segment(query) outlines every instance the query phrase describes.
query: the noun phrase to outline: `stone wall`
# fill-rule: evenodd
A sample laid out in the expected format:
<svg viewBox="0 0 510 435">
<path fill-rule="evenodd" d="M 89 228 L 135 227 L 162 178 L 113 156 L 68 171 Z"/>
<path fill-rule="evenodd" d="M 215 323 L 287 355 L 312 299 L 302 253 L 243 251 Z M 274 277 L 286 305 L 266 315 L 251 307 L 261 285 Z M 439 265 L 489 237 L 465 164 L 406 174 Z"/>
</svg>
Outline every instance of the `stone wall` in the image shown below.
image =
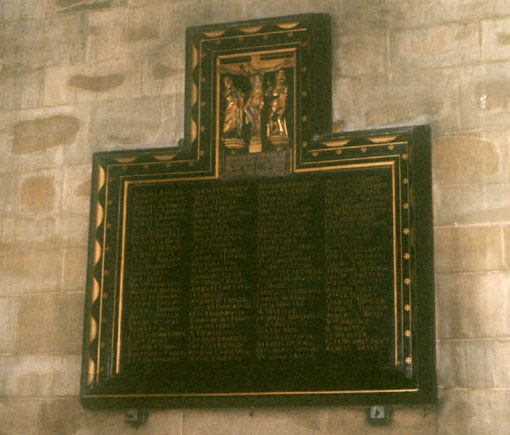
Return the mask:
<svg viewBox="0 0 510 435">
<path fill-rule="evenodd" d="M 192 0 L 2 0 L 0 10 L 0 434 L 299 434 L 504 434 L 510 429 L 510 169 L 510 2 L 506 0 Z M 122 411 L 84 411 L 78 403 L 91 155 L 93 151 L 175 145 L 183 133 L 184 31 L 187 26 L 309 11 L 330 13 L 333 19 L 334 93 L 334 120 L 348 130 L 429 122 L 433 132 L 433 159 L 439 403 L 434 407 L 396 407 L 391 427 L 373 428 L 366 423 L 365 408 L 345 407 L 255 410 L 251 417 L 248 410 L 165 410 L 152 412 L 147 425 L 136 431 L 124 424 Z"/>
</svg>

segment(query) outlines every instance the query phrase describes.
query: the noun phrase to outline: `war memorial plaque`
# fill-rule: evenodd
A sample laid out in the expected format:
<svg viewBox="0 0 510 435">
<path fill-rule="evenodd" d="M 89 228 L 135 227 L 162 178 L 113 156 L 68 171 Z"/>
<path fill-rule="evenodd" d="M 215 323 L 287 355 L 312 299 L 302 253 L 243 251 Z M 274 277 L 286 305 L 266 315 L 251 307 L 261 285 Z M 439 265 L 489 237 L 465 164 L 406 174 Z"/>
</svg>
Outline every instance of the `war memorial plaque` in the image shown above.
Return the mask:
<svg viewBox="0 0 510 435">
<path fill-rule="evenodd" d="M 425 403 L 435 401 L 434 316 L 430 164 L 430 134 L 427 126 L 328 134 L 331 118 L 329 17 L 313 14 L 189 29 L 187 37 L 187 64 L 185 146 L 175 148 L 98 153 L 94 155 L 81 399 L 84 406 L 216 406 L 390 403 Z"/>
</svg>

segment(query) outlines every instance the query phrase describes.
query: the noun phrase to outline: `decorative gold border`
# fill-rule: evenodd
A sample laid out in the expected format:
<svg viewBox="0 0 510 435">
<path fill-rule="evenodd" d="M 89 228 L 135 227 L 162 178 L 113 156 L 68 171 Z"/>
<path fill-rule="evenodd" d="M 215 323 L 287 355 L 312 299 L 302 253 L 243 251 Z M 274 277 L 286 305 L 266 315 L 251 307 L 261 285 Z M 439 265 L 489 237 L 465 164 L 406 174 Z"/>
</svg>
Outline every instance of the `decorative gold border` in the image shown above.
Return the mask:
<svg viewBox="0 0 510 435">
<path fill-rule="evenodd" d="M 396 185 L 395 160 L 388 159 L 398 159 L 399 180 L 402 184 L 402 166 L 401 153 L 382 156 L 366 156 L 350 159 L 338 159 L 313 163 L 329 163 L 329 166 L 302 168 L 297 170 L 298 173 L 315 173 L 325 171 L 380 167 L 388 166 L 392 168 L 393 226 L 394 277 L 395 343 L 395 364 L 398 365 L 398 348 L 401 344 L 406 359 L 410 358 L 411 352 L 411 344 L 407 345 L 404 339 L 404 296 L 405 292 L 403 259 L 400 258 L 400 304 L 403 312 L 400 318 L 400 332 L 402 339 L 400 343 L 398 327 L 399 314 L 397 298 L 396 260 L 404 255 L 404 251 L 410 252 L 410 245 L 404 249 L 402 211 L 402 190 L 399 186 L 400 205 L 399 203 L 400 231 L 396 231 Z M 112 361 L 115 361 L 115 374 L 120 372 L 122 325 L 122 303 L 124 282 L 125 240 L 127 204 L 129 185 L 136 184 L 168 183 L 184 181 L 196 181 L 217 179 L 220 174 L 201 176 L 197 176 L 202 171 L 192 172 L 166 173 L 150 174 L 128 174 L 119 176 L 119 198 L 123 198 L 118 205 L 118 232 L 121 231 L 120 269 L 115 274 L 115 286 L 114 297 L 119 300 L 116 322 L 117 330 L 112 326 L 112 343 L 117 341 L 117 346 L 111 349 Z M 109 203 L 109 181 L 111 168 L 122 166 L 127 167 L 124 163 L 106 165 L 106 172 L 103 166 L 99 166 L 98 191 L 105 186 L 104 210 L 98 198 L 96 210 L 96 232 L 100 225 L 104 222 L 102 245 L 95 241 L 96 265 L 101 259 L 101 280 L 99 290 L 93 284 L 93 295 L 94 301 L 100 298 L 99 317 L 99 322 L 96 322 L 92 314 L 89 330 L 89 337 L 98 337 L 96 361 L 89 357 L 87 385 L 91 385 L 93 381 L 91 367 L 95 366 L 95 380 L 99 382 L 101 367 L 101 347 L 105 266 L 105 257 L 104 253 L 107 245 L 107 223 Z M 397 236 L 401 239 L 402 256 L 397 255 Z M 411 312 L 409 311 L 408 329 L 412 326 Z M 127 166 L 140 165 L 144 163 L 132 161 Z M 411 261 L 407 262 L 408 275 L 411 268 Z M 410 284 L 407 298 L 410 305 Z M 165 175 L 169 178 L 151 178 Z M 408 145 L 407 141 L 398 144 Z M 92 276 L 94 284 L 98 281 Z M 363 148 L 362 145 L 351 148 Z M 348 163 L 356 160 L 358 163 Z M 408 222 L 405 227 L 410 227 Z"/>
</svg>

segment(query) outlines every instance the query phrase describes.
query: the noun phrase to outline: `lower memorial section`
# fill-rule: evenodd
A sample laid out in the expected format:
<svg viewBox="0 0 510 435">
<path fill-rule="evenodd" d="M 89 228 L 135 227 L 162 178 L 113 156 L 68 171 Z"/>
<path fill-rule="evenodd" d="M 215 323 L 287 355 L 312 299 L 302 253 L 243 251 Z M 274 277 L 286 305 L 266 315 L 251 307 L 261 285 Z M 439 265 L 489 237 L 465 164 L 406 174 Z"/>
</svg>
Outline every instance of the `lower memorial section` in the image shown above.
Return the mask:
<svg viewBox="0 0 510 435">
<path fill-rule="evenodd" d="M 236 181 L 192 182 L 131 185 L 127 198 L 127 210 L 121 311 L 119 315 L 117 366 L 119 376 L 150 373 L 150 388 L 178 394 L 202 392 L 231 394 L 245 392 L 327 390 L 383 387 L 388 373 L 404 385 L 411 384 L 404 375 L 399 354 L 399 309 L 400 281 L 397 274 L 397 229 L 398 221 L 393 165 L 334 172 L 328 174 Z"/>
<path fill-rule="evenodd" d="M 94 155 L 81 391 L 84 406 L 109 407 L 277 406 L 351 404 L 430 403 L 436 400 L 434 313 L 433 234 L 431 204 L 430 154 L 430 132 L 427 126 L 323 135 L 282 149 L 245 150 L 217 149 L 213 156 L 201 143 L 195 160 L 190 150 L 154 149 L 99 153 Z"/>
</svg>

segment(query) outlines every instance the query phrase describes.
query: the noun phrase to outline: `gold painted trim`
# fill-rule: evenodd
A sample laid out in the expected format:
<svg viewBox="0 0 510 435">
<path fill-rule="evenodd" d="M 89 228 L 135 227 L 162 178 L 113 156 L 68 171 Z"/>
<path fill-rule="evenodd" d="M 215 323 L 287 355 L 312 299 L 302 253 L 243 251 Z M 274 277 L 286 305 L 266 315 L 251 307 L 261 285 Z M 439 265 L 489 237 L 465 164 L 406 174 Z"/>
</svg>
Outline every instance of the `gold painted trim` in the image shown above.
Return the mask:
<svg viewBox="0 0 510 435">
<path fill-rule="evenodd" d="M 364 394 L 393 393 L 418 392 L 418 388 L 407 389 L 363 390 L 314 391 L 270 392 L 254 392 L 232 393 L 192 393 L 170 394 L 145 394 L 103 395 L 93 394 L 83 396 L 89 398 L 124 397 L 194 397 L 215 397 L 238 396 L 267 396 L 290 395 L 317 395 L 340 394 Z"/>
<path fill-rule="evenodd" d="M 335 140 L 321 141 L 320 143 L 328 147 L 342 147 L 348 143 L 353 139 L 351 138 L 347 139 L 341 140 Z"/>
<path fill-rule="evenodd" d="M 120 157 L 114 158 L 115 161 L 119 163 L 130 163 L 136 160 L 137 159 L 136 155 L 135 157 Z"/>
<path fill-rule="evenodd" d="M 97 347 L 96 368 L 96 382 L 99 383 L 100 369 L 101 347 L 102 328 L 103 310 L 103 298 L 105 275 L 105 255 L 102 255 L 101 262 L 101 280 L 100 284 L 99 307 L 98 332 Z M 109 165 L 106 169 L 105 182 L 106 187 L 105 194 L 104 222 L 107 222 L 109 198 Z M 106 247 L 107 241 L 106 234 L 107 236 L 106 225 L 103 225 L 103 247 Z"/>
<path fill-rule="evenodd" d="M 293 46 L 293 47 L 284 48 L 271 50 L 262 51 L 260 50 L 248 52 L 235 53 L 223 55 L 218 55 L 217 60 L 233 58 L 245 56 L 262 55 L 270 54 L 287 53 L 294 53 L 297 51 L 297 47 Z M 260 46 L 260 48 L 269 47 L 272 45 L 263 45 L 265 46 Z M 291 44 L 294 45 L 296 44 Z"/>
<path fill-rule="evenodd" d="M 100 243 L 99 243 L 96 238 L 94 246 L 93 263 L 94 266 L 98 264 L 98 263 L 101 258 L 101 247 Z"/>
<path fill-rule="evenodd" d="M 319 142 L 322 144 L 328 146 L 328 148 L 323 148 L 313 149 L 313 152 L 326 152 L 331 151 L 337 148 L 341 148 L 343 150 L 349 150 L 358 149 L 363 150 L 363 148 L 367 149 L 369 148 L 384 147 L 387 145 L 385 144 L 371 144 L 367 143 L 354 146 L 347 146 L 337 145 L 339 146 L 328 145 L 324 142 Z M 399 143 L 394 143 L 394 145 L 400 145 L 407 144 L 407 142 L 397 142 Z M 308 162 L 303 162 L 306 163 L 310 163 Z M 380 157 L 384 157 L 386 156 L 382 156 Z"/>
<path fill-rule="evenodd" d="M 294 28 L 298 26 L 299 24 L 299 22 L 291 22 L 287 23 L 283 23 L 276 25 L 279 27 L 283 29 L 289 30 Z"/>
<path fill-rule="evenodd" d="M 97 204 L 96 215 L 96 221 L 95 225 L 96 231 L 101 224 L 103 220 L 104 214 L 104 210 L 100 203 Z"/>
<path fill-rule="evenodd" d="M 190 129 L 191 143 L 192 143 L 196 140 L 197 136 L 197 125 L 193 119 L 191 117 L 190 122 Z"/>
<path fill-rule="evenodd" d="M 93 383 L 95 375 L 95 364 L 91 357 L 89 355 L 88 362 L 87 381 L 87 385 L 89 386 Z"/>
<path fill-rule="evenodd" d="M 154 155 L 152 157 L 156 160 L 165 162 L 173 160 L 178 154 L 176 151 L 175 153 L 171 153 Z"/>
<path fill-rule="evenodd" d="M 393 277 L 394 299 L 394 329 L 395 351 L 395 366 L 398 366 L 398 292 L 398 262 L 400 258 L 397 254 L 397 214 L 396 198 L 395 161 L 393 161 L 392 168 L 392 202 L 393 232 Z"/>
<path fill-rule="evenodd" d="M 192 72 L 198 65 L 198 58 L 199 58 L 197 49 L 195 45 L 192 45 L 192 51 L 191 55 L 192 59 L 191 60 L 191 66 Z"/>
<path fill-rule="evenodd" d="M 96 301 L 99 295 L 99 284 L 96 278 L 94 276 L 93 278 L 92 291 L 91 300 L 92 304 Z"/>
<path fill-rule="evenodd" d="M 289 32 L 286 30 L 282 30 L 280 31 L 273 31 L 257 33 L 249 33 L 247 32 L 243 35 L 226 36 L 222 37 L 213 38 L 205 40 L 200 40 L 200 45 L 204 42 L 208 43 L 216 40 L 235 39 L 240 39 L 250 37 L 257 37 L 267 35 L 286 34 Z M 306 28 L 302 28 L 298 29 L 294 29 L 293 32 L 303 32 L 309 30 Z M 296 41 L 292 43 L 296 44 Z M 249 48 L 255 48 L 254 46 Z"/>
<path fill-rule="evenodd" d="M 97 192 L 99 192 L 104 185 L 105 183 L 105 171 L 103 167 L 99 165 L 98 166 L 99 170 L 97 188 Z"/>
<path fill-rule="evenodd" d="M 123 195 L 122 227 L 121 246 L 120 272 L 119 277 L 119 288 L 118 311 L 117 329 L 118 333 L 116 362 L 116 373 L 119 373 L 120 369 L 121 334 L 121 326 L 123 310 L 123 301 L 124 279 L 125 255 L 125 238 L 126 234 L 127 212 L 127 205 L 129 182 L 124 180 L 123 185 L 124 190 Z"/>
<path fill-rule="evenodd" d="M 352 164 L 340 165 L 325 166 L 310 168 L 304 168 L 296 169 L 295 172 L 299 173 L 320 172 L 325 171 L 338 170 L 358 168 L 364 168 L 380 166 L 390 166 L 391 162 L 387 161 L 377 162 Z M 339 160 L 331 161 L 334 162 L 339 162 Z M 349 159 L 352 160 L 360 160 L 358 159 Z M 372 159 L 368 157 L 364 159 Z M 385 156 L 388 157 L 393 157 L 391 156 Z M 317 162 L 320 163 L 325 163 L 323 162 Z"/>
<path fill-rule="evenodd" d="M 259 31 L 264 26 L 248 26 L 246 27 L 240 27 L 239 30 L 244 33 L 254 33 Z M 218 36 L 220 36 L 219 34 Z"/>
<path fill-rule="evenodd" d="M 219 30 L 217 31 L 203 31 L 202 33 L 206 36 L 210 38 L 215 38 L 223 35 L 226 31 L 227 30 Z"/>
<path fill-rule="evenodd" d="M 98 326 L 96 321 L 93 316 L 90 320 L 89 331 L 88 342 L 89 344 L 96 338 L 98 330 Z"/>
<path fill-rule="evenodd" d="M 198 90 L 196 85 L 195 82 L 192 82 L 191 85 L 191 102 L 190 100 L 191 106 L 193 106 L 197 103 L 198 99 Z"/>
<path fill-rule="evenodd" d="M 403 276 L 403 260 L 401 255 L 403 250 L 402 237 L 402 229 L 403 225 L 402 214 L 402 210 L 403 209 L 399 208 L 399 219 L 398 238 L 400 245 L 400 272 L 399 277 L 400 281 L 400 306 L 403 307 L 404 303 L 404 289 L 402 284 Z M 401 183 L 402 177 L 402 161 L 399 156 L 398 162 L 399 172 L 398 177 L 399 189 L 399 204 L 403 203 L 402 202 L 402 187 Z M 402 310 L 401 314 L 400 325 L 400 333 L 402 334 L 404 327 L 404 314 Z M 402 354 L 405 355 L 406 351 L 406 344 L 404 339 L 402 342 Z"/>
<path fill-rule="evenodd" d="M 398 136 L 399 135 L 393 135 L 395 136 L 391 136 L 371 137 L 367 137 L 367 139 L 374 143 L 381 144 L 391 142 L 395 140 Z"/>
</svg>

